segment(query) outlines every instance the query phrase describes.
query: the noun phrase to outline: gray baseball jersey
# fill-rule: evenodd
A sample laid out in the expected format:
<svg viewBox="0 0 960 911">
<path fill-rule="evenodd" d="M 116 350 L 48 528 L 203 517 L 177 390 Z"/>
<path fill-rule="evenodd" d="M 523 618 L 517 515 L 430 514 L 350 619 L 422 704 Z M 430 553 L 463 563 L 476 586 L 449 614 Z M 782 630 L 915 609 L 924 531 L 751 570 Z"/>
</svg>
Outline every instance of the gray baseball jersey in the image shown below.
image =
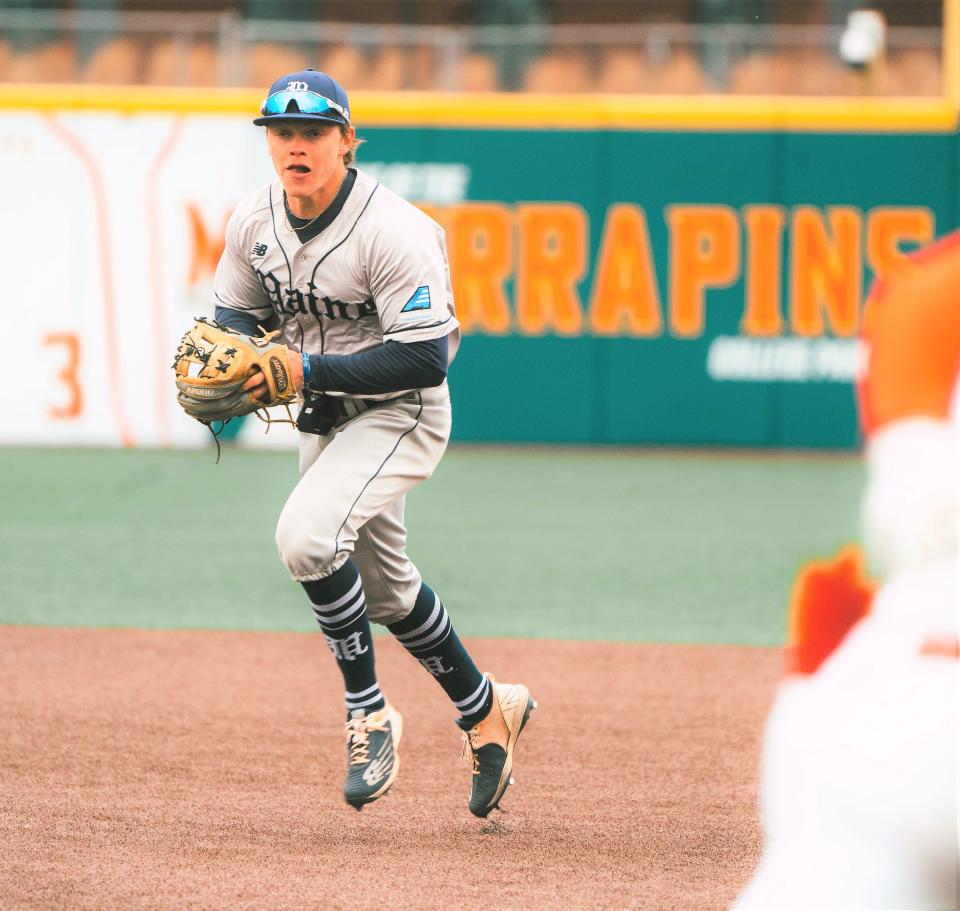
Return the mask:
<svg viewBox="0 0 960 911">
<path fill-rule="evenodd" d="M 302 243 L 286 218 L 282 185 L 277 179 L 240 202 L 227 225 L 225 250 L 213 281 L 217 305 L 250 312 L 264 322 L 275 314 L 287 345 L 310 354 L 353 354 L 389 341 L 411 342 L 448 336 L 449 360 L 453 359 L 460 339 L 454 306 L 443 229 L 419 209 L 359 170 L 354 185 L 341 211 L 327 228 L 307 243 Z M 397 392 L 367 398 L 393 398 Z"/>
<path fill-rule="evenodd" d="M 389 341 L 412 342 L 448 336 L 448 358 L 452 360 L 459 341 L 443 232 L 439 225 L 402 198 L 360 171 L 343 208 L 321 234 L 302 244 L 287 220 L 282 186 L 277 180 L 242 201 L 228 223 L 225 248 L 215 276 L 214 288 L 217 305 L 250 312 L 264 322 L 277 315 L 287 345 L 310 354 L 350 355 Z M 278 522 L 276 538 L 280 555 L 294 579 L 303 581 L 325 578 L 352 556 L 360 574 L 371 619 L 388 624 L 403 618 L 413 607 L 422 580 L 406 553 L 405 493 L 430 476 L 444 453 L 452 424 L 449 392 L 445 380 L 440 386 L 357 398 L 340 393 L 345 416 L 327 435 L 300 434 L 300 481 L 288 498 Z"/>
</svg>

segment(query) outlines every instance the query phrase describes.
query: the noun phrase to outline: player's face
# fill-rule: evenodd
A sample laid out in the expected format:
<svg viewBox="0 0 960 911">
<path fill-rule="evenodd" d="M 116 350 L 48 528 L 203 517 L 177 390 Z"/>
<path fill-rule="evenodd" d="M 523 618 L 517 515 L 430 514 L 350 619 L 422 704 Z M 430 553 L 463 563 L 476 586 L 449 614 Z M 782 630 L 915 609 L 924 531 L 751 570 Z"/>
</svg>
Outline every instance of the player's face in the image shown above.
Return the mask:
<svg viewBox="0 0 960 911">
<path fill-rule="evenodd" d="M 311 201 L 325 205 L 330 200 L 324 198 L 328 193 L 335 192 L 344 174 L 343 157 L 351 146 L 354 134 L 352 126 L 345 136 L 337 125 L 328 123 L 313 123 L 285 122 L 269 126 L 266 131 L 269 154 L 289 199 L 302 201 L 309 209 Z"/>
</svg>

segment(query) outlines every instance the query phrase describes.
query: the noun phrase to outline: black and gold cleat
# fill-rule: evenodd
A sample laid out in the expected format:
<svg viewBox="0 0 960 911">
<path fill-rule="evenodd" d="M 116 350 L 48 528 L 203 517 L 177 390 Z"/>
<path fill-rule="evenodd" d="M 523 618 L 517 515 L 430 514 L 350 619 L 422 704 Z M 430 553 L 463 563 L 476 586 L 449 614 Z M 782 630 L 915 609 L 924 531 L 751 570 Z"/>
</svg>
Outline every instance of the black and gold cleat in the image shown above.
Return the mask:
<svg viewBox="0 0 960 911">
<path fill-rule="evenodd" d="M 501 809 L 499 803 L 507 788 L 513 781 L 511 774 L 516 743 L 537 704 L 523 684 L 497 684 L 489 673 L 494 694 L 491 709 L 486 717 L 464 733 L 463 755 L 469 747 L 473 757 L 473 775 L 469 810 L 476 816 L 484 818 L 495 808 Z"/>
<path fill-rule="evenodd" d="M 344 784 L 345 801 L 359 811 L 366 805 L 386 795 L 396 779 L 399 771 L 399 756 L 397 752 L 402 733 L 402 716 L 388 703 L 384 708 L 369 715 L 362 709 L 352 711 L 346 726 L 348 760 L 347 775 Z"/>
</svg>

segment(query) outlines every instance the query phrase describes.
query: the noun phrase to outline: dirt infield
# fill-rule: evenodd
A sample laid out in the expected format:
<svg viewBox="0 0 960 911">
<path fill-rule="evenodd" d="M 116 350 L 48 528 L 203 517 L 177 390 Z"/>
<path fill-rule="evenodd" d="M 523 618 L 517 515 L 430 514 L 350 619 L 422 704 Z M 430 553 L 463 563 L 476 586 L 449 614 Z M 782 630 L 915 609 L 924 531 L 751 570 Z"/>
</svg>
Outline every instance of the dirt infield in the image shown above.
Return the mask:
<svg viewBox="0 0 960 911">
<path fill-rule="evenodd" d="M 405 718 L 401 776 L 390 795 L 359 814 L 345 806 L 339 792 L 344 766 L 339 674 L 320 637 L 300 634 L 63 629 L 0 627 L 0 906 L 4 909 L 378 909 L 722 909 L 749 876 L 760 847 L 755 805 L 758 746 L 781 662 L 776 650 L 740 647 L 606 644 L 524 640 L 474 640 L 470 646 L 482 667 L 528 684 L 541 706 L 521 740 L 506 812 L 481 822 L 468 814 L 469 762 L 459 760 L 459 736 L 441 691 L 392 640 L 377 639 L 380 681 Z"/>
</svg>

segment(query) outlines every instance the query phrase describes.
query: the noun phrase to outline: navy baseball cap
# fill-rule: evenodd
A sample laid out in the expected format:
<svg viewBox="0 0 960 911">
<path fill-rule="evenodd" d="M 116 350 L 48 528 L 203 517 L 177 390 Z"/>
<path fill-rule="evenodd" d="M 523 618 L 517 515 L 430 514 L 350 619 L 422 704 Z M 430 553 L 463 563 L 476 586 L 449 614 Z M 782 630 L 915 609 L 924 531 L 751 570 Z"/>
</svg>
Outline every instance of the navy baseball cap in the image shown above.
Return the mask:
<svg viewBox="0 0 960 911">
<path fill-rule="evenodd" d="M 350 124 L 350 114 L 347 93 L 337 81 L 327 74 L 310 68 L 281 77 L 273 83 L 261 107 L 260 116 L 252 122 L 256 125 L 265 125 L 279 120 L 309 122 L 318 120 L 340 124 Z"/>
</svg>

